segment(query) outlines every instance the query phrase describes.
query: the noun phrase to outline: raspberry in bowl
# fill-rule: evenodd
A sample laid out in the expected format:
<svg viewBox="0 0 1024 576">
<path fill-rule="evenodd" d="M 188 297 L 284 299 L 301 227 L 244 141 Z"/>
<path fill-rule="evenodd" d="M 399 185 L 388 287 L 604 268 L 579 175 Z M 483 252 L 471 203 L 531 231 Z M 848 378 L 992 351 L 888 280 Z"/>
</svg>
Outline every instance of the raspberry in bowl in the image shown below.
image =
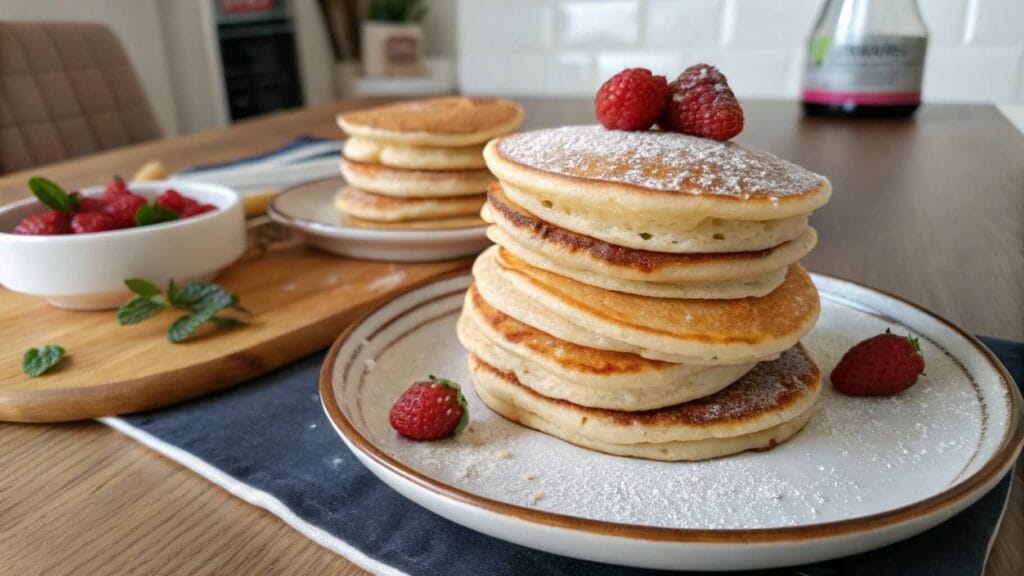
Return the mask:
<svg viewBox="0 0 1024 576">
<path fill-rule="evenodd" d="M 33 198 L 0 207 L 0 284 L 12 291 L 43 297 L 54 306 L 78 311 L 116 308 L 130 296 L 123 281 L 138 276 L 162 285 L 172 278 L 178 283 L 210 279 L 241 256 L 246 244 L 244 213 L 238 194 L 226 187 L 206 183 L 166 182 L 112 183 L 65 194 L 57 188 L 40 194 L 38 180 L 32 188 L 40 199 Z"/>
</svg>

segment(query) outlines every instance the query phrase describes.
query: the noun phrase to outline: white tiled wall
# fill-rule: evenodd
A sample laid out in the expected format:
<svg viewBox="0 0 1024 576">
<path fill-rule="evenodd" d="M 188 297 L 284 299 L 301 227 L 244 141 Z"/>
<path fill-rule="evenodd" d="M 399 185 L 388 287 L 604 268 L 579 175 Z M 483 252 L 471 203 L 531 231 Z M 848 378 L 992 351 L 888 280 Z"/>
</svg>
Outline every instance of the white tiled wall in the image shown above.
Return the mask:
<svg viewBox="0 0 1024 576">
<path fill-rule="evenodd" d="M 797 98 L 803 71 L 805 43 L 823 0 L 457 0 L 459 81 L 462 92 L 474 94 L 538 95 L 590 95 L 608 77 L 625 67 L 645 66 L 672 79 L 689 64 L 706 61 L 722 68 L 740 97 Z M 917 0 L 931 33 L 923 94 L 928 101 L 1024 102 L 1024 0 Z"/>
</svg>

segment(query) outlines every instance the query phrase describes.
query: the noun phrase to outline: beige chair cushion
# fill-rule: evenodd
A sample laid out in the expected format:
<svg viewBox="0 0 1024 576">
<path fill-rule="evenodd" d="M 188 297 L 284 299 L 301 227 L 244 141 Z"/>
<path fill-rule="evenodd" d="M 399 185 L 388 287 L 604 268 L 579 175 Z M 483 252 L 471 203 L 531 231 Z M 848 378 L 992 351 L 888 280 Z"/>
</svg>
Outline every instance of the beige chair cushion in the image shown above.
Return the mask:
<svg viewBox="0 0 1024 576">
<path fill-rule="evenodd" d="M 123 47 L 111 30 L 100 24 L 60 22 L 0 22 L 0 173 L 15 171 L 159 137 L 160 131 L 146 96 Z"/>
</svg>

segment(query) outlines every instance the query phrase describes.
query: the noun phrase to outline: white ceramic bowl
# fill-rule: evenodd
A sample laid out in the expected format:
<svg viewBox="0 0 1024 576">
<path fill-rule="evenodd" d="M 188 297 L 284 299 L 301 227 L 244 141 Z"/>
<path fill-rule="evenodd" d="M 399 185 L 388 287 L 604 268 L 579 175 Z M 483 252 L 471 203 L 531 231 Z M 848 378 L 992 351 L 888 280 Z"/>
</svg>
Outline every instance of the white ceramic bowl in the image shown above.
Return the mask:
<svg viewBox="0 0 1024 576">
<path fill-rule="evenodd" d="M 210 279 L 242 255 L 246 245 L 244 212 L 238 194 L 226 187 L 215 184 L 153 181 L 129 183 L 129 189 L 151 201 L 156 195 L 172 187 L 183 195 L 216 206 L 217 210 L 193 217 L 150 226 L 76 235 L 28 236 L 10 233 L 21 219 L 31 214 L 44 212 L 46 208 L 34 198 L 21 201 L 0 208 L 0 284 L 13 291 L 42 297 L 56 307 L 78 310 L 116 309 L 129 295 L 123 280 L 135 277 L 144 278 L 164 287 L 171 277 L 178 283 Z M 84 196 L 101 196 L 105 187 L 99 186 L 80 190 Z"/>
</svg>

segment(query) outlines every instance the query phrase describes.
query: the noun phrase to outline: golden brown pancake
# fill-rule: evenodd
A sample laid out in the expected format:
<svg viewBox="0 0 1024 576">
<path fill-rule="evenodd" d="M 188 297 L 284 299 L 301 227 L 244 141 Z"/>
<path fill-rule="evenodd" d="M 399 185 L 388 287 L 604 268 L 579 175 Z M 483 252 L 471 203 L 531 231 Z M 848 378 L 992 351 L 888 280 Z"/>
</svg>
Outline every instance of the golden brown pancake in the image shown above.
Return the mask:
<svg viewBox="0 0 1024 576">
<path fill-rule="evenodd" d="M 441 230 L 479 227 L 486 225 L 477 216 L 460 216 L 456 217 L 394 222 L 367 220 L 354 217 L 345 216 L 343 220 L 344 225 L 355 228 L 390 230 Z"/>
<path fill-rule="evenodd" d="M 475 289 L 470 287 L 457 328 L 458 338 L 465 348 L 489 364 L 502 370 L 513 372 L 522 384 L 548 397 L 564 399 L 580 405 L 626 411 L 647 410 L 681 403 L 717 392 L 743 376 L 755 363 L 717 367 L 694 366 L 649 360 L 632 354 L 586 348 L 556 338 L 515 320 L 487 304 Z"/>
<path fill-rule="evenodd" d="M 450 170 L 485 169 L 486 165 L 482 155 L 483 145 L 475 145 L 464 147 L 434 147 L 406 145 L 356 136 L 352 136 L 346 140 L 343 151 L 345 157 L 358 162 L 377 163 L 394 168 L 421 170 Z"/>
<path fill-rule="evenodd" d="M 488 190 L 485 220 L 493 221 L 503 233 L 524 249 L 542 254 L 562 267 L 589 271 L 620 279 L 663 283 L 703 283 L 748 278 L 768 273 L 796 262 L 810 251 L 816 243 L 817 234 L 810 227 L 800 239 L 758 251 L 711 253 L 672 253 L 635 249 L 617 245 L 554 225 L 539 218 L 516 204 L 508 198 L 499 182 L 492 182 Z"/>
<path fill-rule="evenodd" d="M 504 183 L 539 194 L 561 194 L 578 197 L 611 211 L 645 209 L 692 212 L 729 219 L 752 220 L 778 219 L 808 213 L 828 201 L 831 185 L 824 177 L 767 153 L 730 142 L 720 142 L 673 132 L 608 130 L 598 126 L 571 126 L 508 135 L 491 141 L 484 150 L 491 171 Z"/>
<path fill-rule="evenodd" d="M 508 419 L 579 445 L 608 453 L 666 460 L 695 460 L 712 458 L 752 449 L 771 448 L 800 431 L 810 414 L 820 390 L 820 378 L 818 368 L 802 346 L 798 345 L 780 354 L 779 359 L 760 363 L 732 385 L 716 393 L 697 400 L 654 410 L 630 412 L 585 407 L 563 400 L 548 398 L 522 385 L 513 373 L 495 368 L 474 355 L 470 355 L 469 368 L 477 394 L 489 407 Z"/>
<path fill-rule="evenodd" d="M 483 143 L 496 136 L 512 132 L 521 123 L 523 115 L 521 108 L 513 102 L 504 99 L 453 96 L 411 101 L 342 113 L 337 116 L 337 123 L 347 134 L 412 145 L 457 147 Z"/>
<path fill-rule="evenodd" d="M 493 179 L 488 170 L 411 170 L 394 168 L 374 163 L 365 163 L 343 158 L 341 162 L 341 171 L 348 183 L 357 188 L 378 194 L 407 198 L 460 196 L 482 194 Z"/>
<path fill-rule="evenodd" d="M 484 202 L 484 195 L 431 198 L 403 198 L 374 194 L 347 185 L 335 195 L 334 203 L 336 208 L 347 215 L 366 220 L 393 222 L 446 218 L 461 216 L 475 216 Z"/>
<path fill-rule="evenodd" d="M 765 297 L 733 300 L 692 300 L 652 298 L 604 290 L 530 266 L 504 250 L 493 246 L 478 257 L 473 270 L 481 293 L 493 306 L 536 328 L 583 346 L 639 353 L 644 356 L 674 360 L 679 356 L 694 364 L 739 363 L 760 360 L 793 346 L 813 325 L 820 313 L 817 292 L 806 271 L 798 264 L 790 265 L 784 284 Z M 545 313 L 530 313 L 516 305 L 516 300 L 526 300 L 537 304 Z M 565 322 L 580 329 L 567 334 L 558 323 Z"/>
</svg>

